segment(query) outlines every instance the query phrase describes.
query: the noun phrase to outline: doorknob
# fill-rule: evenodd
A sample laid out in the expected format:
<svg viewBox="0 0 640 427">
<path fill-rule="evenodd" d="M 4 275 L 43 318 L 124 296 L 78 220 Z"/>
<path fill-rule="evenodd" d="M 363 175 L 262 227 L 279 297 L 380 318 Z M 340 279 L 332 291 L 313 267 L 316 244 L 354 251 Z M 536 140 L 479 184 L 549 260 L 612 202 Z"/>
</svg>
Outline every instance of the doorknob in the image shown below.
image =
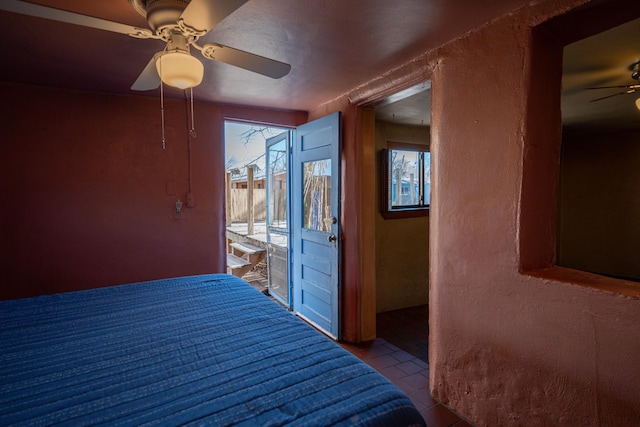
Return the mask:
<svg viewBox="0 0 640 427">
<path fill-rule="evenodd" d="M 330 234 L 327 238 L 327 239 L 329 242 L 333 242 L 337 241 L 337 238 L 335 234 Z"/>
</svg>

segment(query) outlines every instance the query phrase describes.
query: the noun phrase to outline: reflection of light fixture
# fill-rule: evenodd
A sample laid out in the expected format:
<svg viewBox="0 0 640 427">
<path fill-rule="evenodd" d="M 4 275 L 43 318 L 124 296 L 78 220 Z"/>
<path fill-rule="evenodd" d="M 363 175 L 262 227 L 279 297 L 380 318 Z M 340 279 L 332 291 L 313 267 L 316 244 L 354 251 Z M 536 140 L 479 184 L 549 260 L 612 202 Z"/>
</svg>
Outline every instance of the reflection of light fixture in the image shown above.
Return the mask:
<svg viewBox="0 0 640 427">
<path fill-rule="evenodd" d="M 188 52 L 176 49 L 166 52 L 159 57 L 156 62 L 156 68 L 161 79 L 165 84 L 182 89 L 185 89 L 196 86 L 202 82 L 204 71 L 204 67 L 202 63 Z"/>
<path fill-rule="evenodd" d="M 640 98 L 637 98 L 635 102 L 636 107 L 639 111 L 640 109 Z"/>
</svg>

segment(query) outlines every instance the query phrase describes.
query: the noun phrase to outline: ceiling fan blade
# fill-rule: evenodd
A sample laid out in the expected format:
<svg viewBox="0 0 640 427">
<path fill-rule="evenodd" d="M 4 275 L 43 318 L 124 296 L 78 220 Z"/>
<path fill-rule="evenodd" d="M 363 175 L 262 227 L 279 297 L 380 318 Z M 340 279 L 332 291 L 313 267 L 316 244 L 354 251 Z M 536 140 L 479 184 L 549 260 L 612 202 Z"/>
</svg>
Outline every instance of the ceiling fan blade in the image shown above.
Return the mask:
<svg viewBox="0 0 640 427">
<path fill-rule="evenodd" d="M 207 0 L 192 0 L 188 5 L 181 15 L 180 19 L 188 26 L 198 31 L 207 32 L 249 0 L 219 0 L 215 1 Z"/>
<path fill-rule="evenodd" d="M 139 91 L 143 91 L 152 90 L 158 88 L 160 84 L 160 78 L 157 71 L 156 63 L 158 56 L 162 54 L 162 52 L 157 52 L 152 58 L 145 67 L 137 79 L 131 87 L 132 90 Z"/>
<path fill-rule="evenodd" d="M 15 0 L 2 0 L 0 3 L 0 10 L 2 10 L 67 23 L 88 27 L 119 33 L 126 35 L 139 32 L 137 28 L 132 26 L 79 14 L 49 7 L 31 3 Z"/>
<path fill-rule="evenodd" d="M 617 88 L 636 89 L 640 89 L 640 84 L 635 84 L 633 85 L 628 85 L 608 86 L 590 87 L 584 88 L 587 89 L 602 89 Z"/>
<path fill-rule="evenodd" d="M 291 65 L 234 48 L 217 44 L 208 44 L 203 46 L 202 53 L 206 58 L 215 60 L 276 79 L 286 76 L 291 69 Z"/>
<path fill-rule="evenodd" d="M 636 92 L 636 89 L 629 89 L 628 91 L 622 92 L 617 93 L 603 97 L 591 100 L 591 101 L 588 102 L 594 102 L 617 96 L 621 95 L 630 94 Z"/>
</svg>

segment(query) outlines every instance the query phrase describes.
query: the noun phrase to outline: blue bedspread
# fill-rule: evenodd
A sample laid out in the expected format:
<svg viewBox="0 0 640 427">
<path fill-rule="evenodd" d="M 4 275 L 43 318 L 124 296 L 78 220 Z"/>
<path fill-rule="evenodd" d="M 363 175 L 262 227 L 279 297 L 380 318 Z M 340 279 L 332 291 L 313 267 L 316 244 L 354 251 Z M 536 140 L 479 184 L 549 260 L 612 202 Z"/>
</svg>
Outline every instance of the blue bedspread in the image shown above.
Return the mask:
<svg viewBox="0 0 640 427">
<path fill-rule="evenodd" d="M 0 302 L 0 425 L 181 425 L 186 424 L 268 426 L 291 425 L 424 425 L 419 413 L 403 393 L 371 368 L 239 279 L 223 274 L 177 278 L 18 300 Z"/>
</svg>

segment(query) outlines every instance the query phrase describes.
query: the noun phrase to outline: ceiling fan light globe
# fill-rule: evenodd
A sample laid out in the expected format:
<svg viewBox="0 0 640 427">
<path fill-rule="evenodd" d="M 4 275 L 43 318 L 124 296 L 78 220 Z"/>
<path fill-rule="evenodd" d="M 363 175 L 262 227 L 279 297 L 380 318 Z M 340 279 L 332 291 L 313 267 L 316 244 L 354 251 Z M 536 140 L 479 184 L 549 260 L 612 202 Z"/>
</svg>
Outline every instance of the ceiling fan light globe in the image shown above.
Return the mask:
<svg viewBox="0 0 640 427">
<path fill-rule="evenodd" d="M 200 61 L 188 53 L 177 50 L 168 52 L 160 56 L 156 62 L 156 68 L 161 79 L 167 85 L 181 89 L 185 89 L 199 85 L 202 81 L 204 73 L 204 66 Z"/>
<path fill-rule="evenodd" d="M 640 98 L 637 98 L 635 101 L 635 105 L 638 110 L 640 110 Z"/>
</svg>

